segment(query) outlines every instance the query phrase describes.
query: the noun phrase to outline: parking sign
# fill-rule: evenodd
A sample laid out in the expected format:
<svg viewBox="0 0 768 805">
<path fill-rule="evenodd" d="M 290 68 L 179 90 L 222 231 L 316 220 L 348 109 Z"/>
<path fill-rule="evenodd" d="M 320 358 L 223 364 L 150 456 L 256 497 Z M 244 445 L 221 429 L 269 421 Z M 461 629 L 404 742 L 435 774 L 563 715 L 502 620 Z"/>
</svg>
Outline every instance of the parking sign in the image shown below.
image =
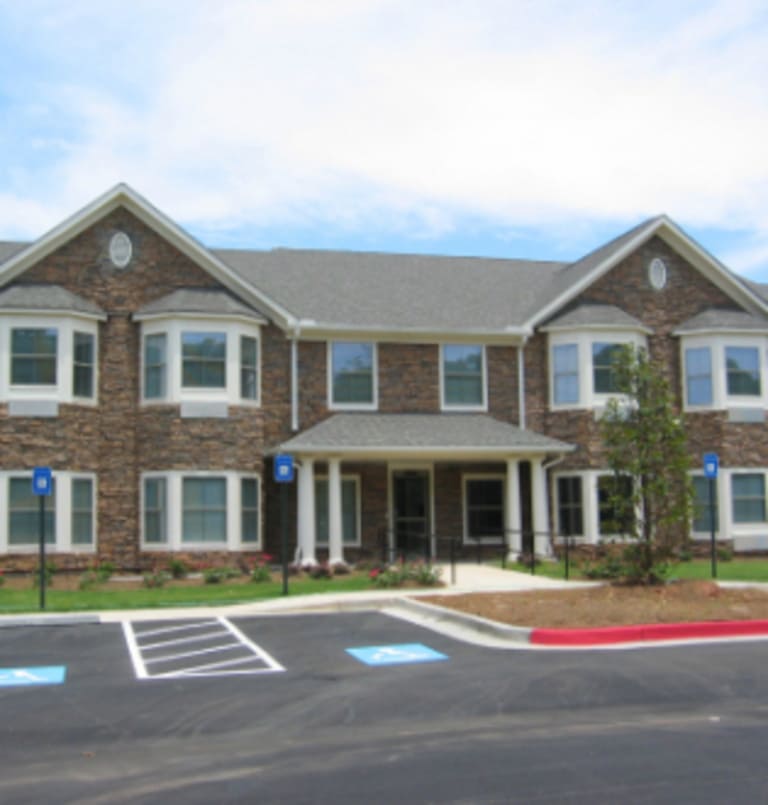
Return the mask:
<svg viewBox="0 0 768 805">
<path fill-rule="evenodd" d="M 294 481 L 294 461 L 292 455 L 284 454 L 275 456 L 274 467 L 274 480 L 279 483 L 290 483 Z"/>
</svg>

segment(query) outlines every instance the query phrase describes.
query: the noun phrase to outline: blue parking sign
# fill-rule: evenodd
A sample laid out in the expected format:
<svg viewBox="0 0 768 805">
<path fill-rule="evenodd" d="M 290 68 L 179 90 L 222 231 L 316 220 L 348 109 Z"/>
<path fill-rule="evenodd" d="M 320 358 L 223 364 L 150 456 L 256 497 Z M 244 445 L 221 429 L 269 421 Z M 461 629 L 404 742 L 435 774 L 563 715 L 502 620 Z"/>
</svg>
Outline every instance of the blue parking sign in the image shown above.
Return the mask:
<svg viewBox="0 0 768 805">
<path fill-rule="evenodd" d="M 275 456 L 274 467 L 274 480 L 279 483 L 290 483 L 294 481 L 294 461 L 292 455 L 284 454 Z"/>
<path fill-rule="evenodd" d="M 716 479 L 718 476 L 719 462 L 719 458 L 718 454 L 712 453 L 708 453 L 703 456 L 704 462 L 704 477 L 710 479 Z"/>
<path fill-rule="evenodd" d="M 50 496 L 52 492 L 52 473 L 50 467 L 36 467 L 33 471 L 33 481 L 32 479 L 33 494 L 39 496 Z"/>
</svg>

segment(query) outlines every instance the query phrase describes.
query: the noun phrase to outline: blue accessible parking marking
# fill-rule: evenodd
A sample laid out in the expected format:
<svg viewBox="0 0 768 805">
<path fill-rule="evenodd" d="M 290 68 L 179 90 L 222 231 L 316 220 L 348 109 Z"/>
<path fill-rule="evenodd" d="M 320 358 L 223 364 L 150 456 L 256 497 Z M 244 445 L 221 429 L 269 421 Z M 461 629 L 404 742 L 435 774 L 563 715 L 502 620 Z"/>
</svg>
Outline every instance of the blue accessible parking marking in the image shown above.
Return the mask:
<svg viewBox="0 0 768 805">
<path fill-rule="evenodd" d="M 346 649 L 347 652 L 361 662 L 371 666 L 431 662 L 447 660 L 447 656 L 419 643 L 401 644 L 386 646 L 376 646 L 353 648 Z"/>
<path fill-rule="evenodd" d="M 65 681 L 66 673 L 66 666 L 48 666 L 44 667 L 12 668 L 0 668 L 0 687 L 17 686 L 28 686 L 61 684 Z"/>
</svg>

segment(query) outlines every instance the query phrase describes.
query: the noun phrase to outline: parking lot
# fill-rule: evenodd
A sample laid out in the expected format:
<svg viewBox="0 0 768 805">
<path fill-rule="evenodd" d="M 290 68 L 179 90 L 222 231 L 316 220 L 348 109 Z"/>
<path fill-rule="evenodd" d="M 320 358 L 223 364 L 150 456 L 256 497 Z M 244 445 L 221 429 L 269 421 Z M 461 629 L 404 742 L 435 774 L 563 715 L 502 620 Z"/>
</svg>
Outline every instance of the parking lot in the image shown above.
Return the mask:
<svg viewBox="0 0 768 805">
<path fill-rule="evenodd" d="M 719 786 L 737 774 L 752 802 L 766 793 L 754 758 L 765 738 L 768 703 L 764 643 L 659 648 L 624 652 L 529 652 L 477 648 L 380 612 L 146 621 L 122 624 L 6 628 L 0 631 L 0 728 L 4 750 L 0 759 L 0 800 L 10 802 L 240 802 L 258 797 L 263 802 L 454 802 L 563 801 L 614 801 L 632 796 L 649 784 L 667 786 L 678 800 L 716 801 L 725 794 Z M 63 678 L 48 680 L 36 669 L 64 668 Z M 585 783 L 583 800 L 573 795 L 574 780 Z M 729 786 L 729 801 L 741 801 Z"/>
</svg>

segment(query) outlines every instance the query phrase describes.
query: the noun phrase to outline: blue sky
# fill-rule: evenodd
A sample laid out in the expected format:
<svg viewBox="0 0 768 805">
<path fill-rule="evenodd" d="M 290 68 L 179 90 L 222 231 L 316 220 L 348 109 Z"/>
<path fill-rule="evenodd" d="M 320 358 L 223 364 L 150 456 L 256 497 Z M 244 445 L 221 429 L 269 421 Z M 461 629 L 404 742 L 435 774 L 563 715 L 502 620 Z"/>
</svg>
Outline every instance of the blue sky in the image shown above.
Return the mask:
<svg viewBox="0 0 768 805">
<path fill-rule="evenodd" d="M 762 0 L 676 0 L 552 2 L 545 0 L 388 0 L 69 0 L 0 0 L 0 239 L 34 239 L 121 180 L 128 183 L 207 245 L 264 248 L 279 246 L 574 259 L 644 219 L 663 211 L 732 269 L 768 283 L 768 5 Z"/>
</svg>

